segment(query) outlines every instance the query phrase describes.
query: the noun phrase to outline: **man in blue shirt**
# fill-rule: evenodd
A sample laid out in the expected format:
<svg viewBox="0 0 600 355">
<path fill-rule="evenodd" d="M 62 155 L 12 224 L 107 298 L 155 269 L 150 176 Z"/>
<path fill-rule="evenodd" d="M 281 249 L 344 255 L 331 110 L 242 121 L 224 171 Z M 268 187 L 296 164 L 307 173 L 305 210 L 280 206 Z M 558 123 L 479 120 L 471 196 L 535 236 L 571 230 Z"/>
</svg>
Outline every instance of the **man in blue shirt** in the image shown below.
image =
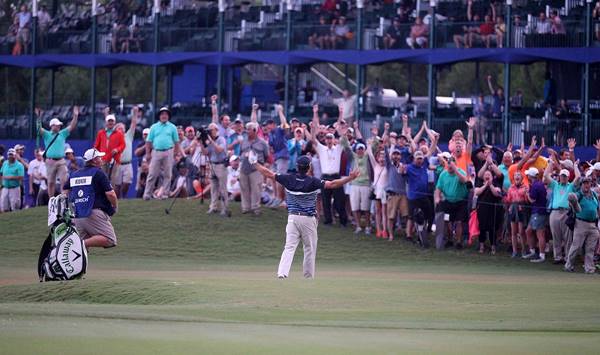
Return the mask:
<svg viewBox="0 0 600 355">
<path fill-rule="evenodd" d="M 411 164 L 404 166 L 403 172 L 407 179 L 408 186 L 407 193 L 409 210 L 413 221 L 418 210 L 422 211 L 429 225 L 433 224 L 433 208 L 431 204 L 430 193 L 429 194 L 428 170 L 429 164 L 422 151 L 418 150 L 413 155 L 413 161 Z"/>
<path fill-rule="evenodd" d="M 274 121 L 270 119 L 266 122 L 266 126 L 264 128 L 264 132 L 268 137 L 269 146 L 273 149 L 276 173 L 281 174 L 287 173 L 289 165 L 289 154 L 287 146 L 287 136 L 289 129 L 286 118 L 283 111 L 283 106 L 279 105 L 276 105 L 276 109 L 280 120 L 280 127 L 276 126 Z M 282 202 L 285 196 L 285 192 L 281 184 L 275 183 L 275 199 L 270 205 L 270 207 L 278 207 Z"/>
<path fill-rule="evenodd" d="M 579 193 L 570 193 L 568 199 L 570 204 L 576 212 L 576 218 L 572 243 L 568 252 L 565 267 L 565 271 L 574 272 L 573 262 L 578 253 L 585 247 L 584 264 L 585 273 L 591 274 L 595 273 L 596 268 L 594 262 L 594 252 L 600 236 L 597 224 L 600 214 L 598 196 L 591 190 L 592 182 L 592 176 L 587 176 L 581 179 L 581 187 Z M 579 168 L 575 167 L 576 171 Z"/>
<path fill-rule="evenodd" d="M 522 257 L 526 259 L 532 259 L 531 262 L 540 263 L 545 261 L 545 246 L 546 248 L 545 232 L 548 225 L 547 202 L 547 191 L 545 186 L 539 178 L 539 172 L 537 168 L 531 166 L 525 173 L 529 179 L 530 185 L 528 196 L 529 201 L 531 204 L 531 217 L 526 231 L 530 252 Z M 535 258 L 535 240 L 537 236 L 539 251 L 539 257 Z"/>
<path fill-rule="evenodd" d="M 16 160 L 16 150 L 12 148 L 8 150 L 8 159 L 3 162 L 0 169 L 2 188 L 0 194 L 0 212 L 17 211 L 21 206 L 21 192 L 20 187 L 25 174 L 25 170 L 23 164 Z"/>
<path fill-rule="evenodd" d="M 388 147 L 385 147 L 385 156 L 388 182 L 385 189 L 387 200 L 387 225 L 390 242 L 394 237 L 394 229 L 398 215 L 399 213 L 403 224 L 404 224 L 408 227 L 407 219 L 409 214 L 408 201 L 406 194 L 406 180 L 403 174 L 403 165 L 401 161 L 402 153 L 400 150 L 395 147 L 392 149 L 391 158 L 389 152 Z M 407 238 L 409 234 L 407 231 Z"/>
<path fill-rule="evenodd" d="M 167 199 L 169 193 L 175 154 L 179 153 L 183 156 L 184 154 L 180 146 L 179 139 L 176 126 L 170 122 L 171 114 L 170 110 L 166 107 L 162 107 L 158 112 L 159 122 L 154 123 L 151 127 L 146 142 L 146 155 L 145 153 L 146 160 L 150 162 L 149 167 L 149 171 L 143 197 L 146 201 L 152 197 L 158 179 L 162 174 L 162 189 L 163 193 L 160 199 Z"/>
<path fill-rule="evenodd" d="M 73 204 L 75 216 L 74 223 L 80 236 L 84 241 L 86 248 L 95 247 L 107 248 L 116 246 L 117 238 L 111 223 L 111 217 L 116 211 L 118 206 L 117 197 L 108 178 L 100 168 L 103 164 L 102 158 L 104 153 L 93 148 L 87 150 L 84 155 L 85 164 L 84 168 L 71 173 L 68 181 L 64 184 L 63 192 L 68 195 L 69 201 Z"/>
<path fill-rule="evenodd" d="M 352 171 L 349 176 L 329 181 L 321 180 L 308 175 L 311 167 L 311 158 L 302 155 L 297 161 L 297 173 L 289 174 L 278 174 L 274 173 L 260 164 L 252 162 L 258 171 L 267 178 L 274 179 L 285 188 L 288 213 L 288 222 L 286 228 L 286 243 L 281 258 L 277 274 L 278 278 L 283 279 L 288 277 L 296 249 L 301 239 L 304 247 L 303 273 L 305 278 L 314 278 L 315 272 L 315 262 L 317 247 L 317 227 L 318 223 L 316 211 L 317 194 L 324 189 L 336 189 L 353 180 L 360 175 L 358 170 Z"/>
</svg>

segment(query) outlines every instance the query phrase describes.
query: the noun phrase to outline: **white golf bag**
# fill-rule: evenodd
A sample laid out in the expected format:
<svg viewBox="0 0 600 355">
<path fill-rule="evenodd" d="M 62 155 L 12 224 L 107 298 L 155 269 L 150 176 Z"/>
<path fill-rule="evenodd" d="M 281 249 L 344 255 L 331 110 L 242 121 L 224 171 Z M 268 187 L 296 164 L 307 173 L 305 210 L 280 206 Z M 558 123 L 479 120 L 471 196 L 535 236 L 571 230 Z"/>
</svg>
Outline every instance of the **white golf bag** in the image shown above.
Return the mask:
<svg viewBox="0 0 600 355">
<path fill-rule="evenodd" d="M 59 196 L 50 198 L 48 206 L 48 224 L 50 231 L 41 249 L 38 261 L 38 274 L 41 282 L 46 281 L 72 280 L 81 277 L 86 273 L 87 267 L 87 252 L 83 241 L 79 236 L 72 222 L 73 215 L 68 205 L 67 198 L 60 194 Z"/>
</svg>

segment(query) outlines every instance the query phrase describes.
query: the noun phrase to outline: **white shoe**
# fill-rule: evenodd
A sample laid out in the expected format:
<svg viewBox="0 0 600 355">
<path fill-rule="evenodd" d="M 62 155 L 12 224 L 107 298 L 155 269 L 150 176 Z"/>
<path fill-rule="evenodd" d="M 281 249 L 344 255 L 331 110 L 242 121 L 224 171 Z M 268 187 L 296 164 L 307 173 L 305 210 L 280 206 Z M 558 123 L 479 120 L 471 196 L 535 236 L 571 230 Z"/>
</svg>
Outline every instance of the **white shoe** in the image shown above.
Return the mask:
<svg viewBox="0 0 600 355">
<path fill-rule="evenodd" d="M 366 227 L 365 230 L 364 229 L 366 235 L 370 235 L 371 233 L 371 229 L 370 227 Z"/>
<path fill-rule="evenodd" d="M 358 234 L 362 232 L 363 231 L 362 228 L 358 227 L 357 227 L 354 232 L 356 234 Z"/>
<path fill-rule="evenodd" d="M 545 258 L 539 257 L 538 258 L 530 260 L 530 262 L 535 263 L 543 263 L 545 260 Z"/>
</svg>

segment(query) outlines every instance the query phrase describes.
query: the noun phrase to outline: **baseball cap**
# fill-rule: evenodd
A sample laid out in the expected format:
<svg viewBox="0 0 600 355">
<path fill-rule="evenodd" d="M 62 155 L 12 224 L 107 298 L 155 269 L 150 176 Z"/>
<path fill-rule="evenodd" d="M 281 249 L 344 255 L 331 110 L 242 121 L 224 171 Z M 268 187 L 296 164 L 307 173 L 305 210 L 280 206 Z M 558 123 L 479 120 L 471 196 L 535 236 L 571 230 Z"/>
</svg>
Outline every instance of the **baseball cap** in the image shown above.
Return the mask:
<svg viewBox="0 0 600 355">
<path fill-rule="evenodd" d="M 442 158 L 447 160 L 452 158 L 452 155 L 448 152 L 443 152 L 437 155 L 439 156 L 437 157 Z"/>
<path fill-rule="evenodd" d="M 401 151 L 399 149 L 395 148 L 392 149 L 392 154 L 398 153 L 396 154 L 401 154 Z"/>
<path fill-rule="evenodd" d="M 357 150 L 362 149 L 366 149 L 366 146 L 364 144 L 360 143 L 356 145 L 355 149 Z"/>
<path fill-rule="evenodd" d="M 234 123 L 243 123 L 243 120 L 240 118 L 236 118 L 234 121 Z"/>
<path fill-rule="evenodd" d="M 74 153 L 74 150 L 72 148 L 68 148 L 65 150 L 65 154 L 70 153 Z"/>
<path fill-rule="evenodd" d="M 14 146 L 15 151 L 16 150 L 25 149 L 25 145 L 19 144 L 18 144 Z"/>
<path fill-rule="evenodd" d="M 416 150 L 413 155 L 414 159 L 423 158 L 424 158 L 424 155 L 422 151 L 418 150 Z"/>
<path fill-rule="evenodd" d="M 189 126 L 185 128 L 185 132 L 187 133 L 188 132 L 195 132 L 195 130 L 193 126 Z"/>
<path fill-rule="evenodd" d="M 559 176 L 560 175 L 562 175 L 569 176 L 570 174 L 569 170 L 565 169 L 564 169 L 560 170 Z"/>
<path fill-rule="evenodd" d="M 49 125 L 51 126 L 56 125 L 61 126 L 64 124 L 57 118 L 53 118 L 52 120 L 51 118 Z"/>
<path fill-rule="evenodd" d="M 573 162 L 571 160 L 568 159 L 560 161 L 561 166 L 562 166 L 567 169 L 572 170 L 573 170 L 574 166 Z"/>
<path fill-rule="evenodd" d="M 350 127 L 351 128 L 348 128 L 347 132 L 352 133 L 350 134 L 354 134 L 354 129 Z"/>
<path fill-rule="evenodd" d="M 110 114 L 105 117 L 105 121 L 107 122 L 111 120 L 116 122 L 116 118 L 115 115 L 111 114 Z"/>
<path fill-rule="evenodd" d="M 534 167 L 531 167 L 525 171 L 525 174 L 528 176 L 537 176 L 539 175 L 539 171 L 538 169 Z"/>
<path fill-rule="evenodd" d="M 600 162 L 596 162 L 596 164 L 595 162 L 592 168 L 594 170 L 598 170 L 596 171 L 600 170 Z"/>
<path fill-rule="evenodd" d="M 145 128 L 144 130 L 143 128 L 142 134 L 149 134 L 150 132 L 150 128 Z"/>
<path fill-rule="evenodd" d="M 301 122 L 297 119 L 299 118 L 293 117 L 290 122 L 290 123 L 295 122 Z"/>
<path fill-rule="evenodd" d="M 328 133 L 324 136 L 327 138 L 334 138 L 334 134 L 332 133 Z"/>
<path fill-rule="evenodd" d="M 234 161 L 239 159 L 240 158 L 236 155 L 232 155 L 229 159 L 229 161 L 230 163 Z"/>
<path fill-rule="evenodd" d="M 7 154 L 10 155 L 15 155 L 16 153 L 15 149 L 13 148 L 9 148 Z"/>
<path fill-rule="evenodd" d="M 298 167 L 306 167 L 310 166 L 311 162 L 311 160 L 308 156 L 302 155 L 304 156 L 300 156 L 297 160 L 296 163 Z"/>
<path fill-rule="evenodd" d="M 273 119 L 267 119 L 264 124 L 267 125 L 273 124 L 275 123 Z"/>
<path fill-rule="evenodd" d="M 83 157 L 86 162 L 89 161 L 90 161 L 97 157 L 102 157 L 106 154 L 103 152 L 101 152 L 95 149 L 96 148 L 91 148 L 86 151 Z"/>
<path fill-rule="evenodd" d="M 592 182 L 593 180 L 591 175 L 587 175 L 581 178 L 581 182 Z"/>
<path fill-rule="evenodd" d="M 167 112 L 169 116 L 170 119 L 171 115 L 171 112 L 169 108 L 165 106 L 161 107 L 158 111 L 158 115 L 159 115 L 163 112 Z"/>
</svg>

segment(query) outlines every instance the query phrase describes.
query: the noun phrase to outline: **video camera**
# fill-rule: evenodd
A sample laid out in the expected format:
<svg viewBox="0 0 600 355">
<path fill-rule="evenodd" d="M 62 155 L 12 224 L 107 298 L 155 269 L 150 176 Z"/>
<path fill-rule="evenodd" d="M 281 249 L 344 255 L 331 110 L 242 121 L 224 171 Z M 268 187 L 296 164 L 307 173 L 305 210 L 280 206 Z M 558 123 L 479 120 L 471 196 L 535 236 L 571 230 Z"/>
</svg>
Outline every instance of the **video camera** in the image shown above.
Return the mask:
<svg viewBox="0 0 600 355">
<path fill-rule="evenodd" d="M 196 133 L 196 139 L 199 141 L 206 147 L 206 142 L 209 138 L 209 132 L 207 128 L 208 127 L 204 125 L 200 127 L 199 127 Z"/>
</svg>

